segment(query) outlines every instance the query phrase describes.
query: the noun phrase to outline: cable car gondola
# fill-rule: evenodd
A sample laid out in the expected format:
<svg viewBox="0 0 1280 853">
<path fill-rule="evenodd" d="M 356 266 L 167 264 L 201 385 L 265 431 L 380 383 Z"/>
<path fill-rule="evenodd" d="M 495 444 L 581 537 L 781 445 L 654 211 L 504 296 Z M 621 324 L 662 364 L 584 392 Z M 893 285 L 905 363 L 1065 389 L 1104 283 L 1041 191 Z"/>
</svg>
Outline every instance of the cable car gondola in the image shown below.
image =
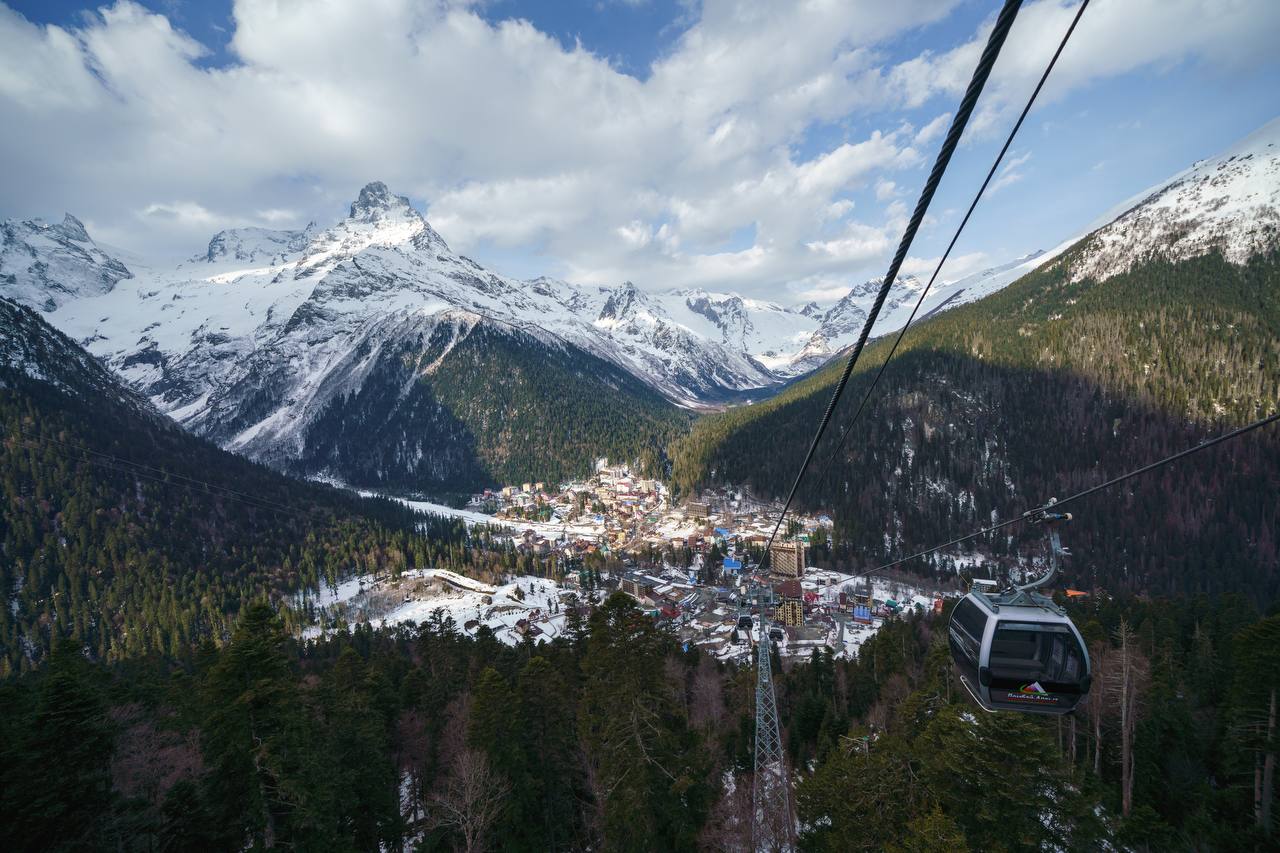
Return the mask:
<svg viewBox="0 0 1280 853">
<path fill-rule="evenodd" d="M 1049 598 L 1031 591 L 1049 581 L 1056 573 L 1061 547 L 1054 524 L 1071 519 L 1069 515 L 1044 513 L 1039 519 L 1050 524 L 1051 566 L 1049 573 L 1035 582 L 998 592 L 970 591 L 953 609 L 949 629 L 949 645 L 960 679 L 975 701 L 987 711 L 1014 711 L 1049 714 L 1070 713 L 1088 693 L 1091 683 L 1091 671 L 1088 653 L 1080 633 L 1061 607 Z"/>
</svg>

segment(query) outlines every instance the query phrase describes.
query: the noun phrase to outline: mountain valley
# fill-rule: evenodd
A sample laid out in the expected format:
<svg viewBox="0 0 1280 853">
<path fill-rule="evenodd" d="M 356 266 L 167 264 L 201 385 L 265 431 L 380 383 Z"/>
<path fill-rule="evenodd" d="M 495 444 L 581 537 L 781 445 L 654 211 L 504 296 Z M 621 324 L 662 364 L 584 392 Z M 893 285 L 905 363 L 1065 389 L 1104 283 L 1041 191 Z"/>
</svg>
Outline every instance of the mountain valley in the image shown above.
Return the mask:
<svg viewBox="0 0 1280 853">
<path fill-rule="evenodd" d="M 407 199 L 374 182 L 363 189 L 344 220 L 332 228 L 277 232 L 253 227 L 219 232 L 204 251 L 170 271 L 135 262 L 133 270 L 97 246 L 73 216 L 57 227 L 37 222 L 7 223 L 0 255 L 0 293 L 42 311 L 182 426 L 240 454 L 294 473 L 389 489 L 428 492 L 525 478 L 554 479 L 585 468 L 597 455 L 638 457 L 649 470 L 659 470 L 667 444 L 697 410 L 761 396 L 819 365 L 855 337 L 876 284 L 868 282 L 825 311 L 812 304 L 796 308 L 700 290 L 647 291 L 627 282 L 615 288 L 577 286 L 547 278 L 521 282 L 492 273 L 450 248 Z M 940 287 L 928 304 L 948 307 L 993 291 L 1036 264 L 1037 255 Z M 904 276 L 905 293 L 888 305 L 889 322 L 904 323 L 918 280 Z M 549 434 L 529 448 L 512 447 L 508 437 L 530 435 L 520 417 L 535 417 Z M 458 382 L 478 367 L 485 381 Z M 380 438 L 372 445 L 356 435 L 369 429 Z M 50 269 L 61 284 L 49 285 Z"/>
<path fill-rule="evenodd" d="M 1280 358 L 1280 5 L 1266 0 L 1171 3 L 1071 0 L 888 3 L 642 2 L 0 0 L 0 814 L 0 851 L 492 853 L 867 853 L 1274 852 L 1280 833 Z"/>
</svg>

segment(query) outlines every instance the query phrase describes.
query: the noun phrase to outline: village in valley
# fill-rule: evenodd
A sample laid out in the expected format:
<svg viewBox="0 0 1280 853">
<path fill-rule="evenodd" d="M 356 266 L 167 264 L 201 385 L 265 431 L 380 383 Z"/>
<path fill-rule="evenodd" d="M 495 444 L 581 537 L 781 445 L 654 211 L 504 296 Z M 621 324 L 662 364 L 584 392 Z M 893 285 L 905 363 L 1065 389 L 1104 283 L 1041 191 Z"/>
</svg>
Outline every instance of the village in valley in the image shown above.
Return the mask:
<svg viewBox="0 0 1280 853">
<path fill-rule="evenodd" d="M 725 485 L 676 504 L 664 482 L 635 475 L 628 466 L 600 459 L 590 477 L 553 486 L 539 481 L 511 485 L 474 495 L 463 510 L 406 500 L 416 508 L 450 512 L 472 523 L 499 530 L 527 565 L 540 566 L 539 576 L 518 573 L 492 585 L 443 570 L 420 570 L 393 577 L 359 577 L 297 603 L 312 612 L 317 623 L 308 633 L 364 622 L 383 625 L 448 618 L 463 633 L 474 635 L 485 629 L 503 643 L 546 642 L 566 632 L 572 613 L 584 618 L 591 607 L 617 590 L 631 596 L 648 616 L 670 628 L 686 648 L 695 647 L 722 660 L 748 660 L 760 630 L 762 606 L 768 616 L 770 633 L 783 657 L 809 656 L 816 650 L 828 650 L 835 657 L 849 657 L 883 622 L 910 610 L 942 610 L 942 593 L 924 589 L 925 581 L 861 578 L 811 565 L 812 553 L 825 550 L 834 524 L 830 516 L 791 514 L 772 547 L 764 571 L 760 567 L 781 506 L 755 498 L 746 490 Z"/>
</svg>

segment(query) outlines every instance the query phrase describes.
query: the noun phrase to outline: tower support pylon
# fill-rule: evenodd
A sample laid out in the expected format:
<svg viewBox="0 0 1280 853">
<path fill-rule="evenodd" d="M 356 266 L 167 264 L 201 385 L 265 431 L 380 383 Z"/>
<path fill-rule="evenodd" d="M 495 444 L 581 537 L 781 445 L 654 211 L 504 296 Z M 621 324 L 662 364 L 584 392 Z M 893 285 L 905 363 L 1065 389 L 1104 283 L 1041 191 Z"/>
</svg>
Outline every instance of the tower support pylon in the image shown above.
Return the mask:
<svg viewBox="0 0 1280 853">
<path fill-rule="evenodd" d="M 754 589 L 760 609 L 757 651 L 756 719 L 752 813 L 752 846 L 757 852 L 790 853 L 794 850 L 794 821 L 791 808 L 791 788 L 781 741 L 774 685 L 771 669 L 771 642 L 766 605 L 772 603 L 772 588 Z"/>
</svg>

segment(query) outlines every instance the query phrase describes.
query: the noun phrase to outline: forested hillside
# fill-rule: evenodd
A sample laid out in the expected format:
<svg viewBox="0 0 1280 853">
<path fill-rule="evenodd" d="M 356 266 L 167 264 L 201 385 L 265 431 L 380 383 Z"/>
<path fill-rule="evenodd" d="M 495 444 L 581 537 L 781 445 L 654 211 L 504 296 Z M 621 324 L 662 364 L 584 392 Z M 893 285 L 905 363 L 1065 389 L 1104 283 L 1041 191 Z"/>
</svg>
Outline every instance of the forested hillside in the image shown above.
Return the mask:
<svg viewBox="0 0 1280 853">
<path fill-rule="evenodd" d="M 1274 723 L 1268 733 L 1267 714 L 1280 678 L 1280 615 L 1260 620 L 1242 596 L 1226 596 L 1152 600 L 1097 598 L 1071 612 L 1090 647 L 1095 682 L 1085 706 L 1064 719 L 979 711 L 955 679 L 941 621 L 894 622 L 863 648 L 856 664 L 814 662 L 789 679 L 784 704 L 791 716 L 790 746 L 798 762 L 815 756 L 816 771 L 803 775 L 796 794 L 804 850 L 1254 850 L 1273 849 L 1275 793 L 1260 771 L 1274 756 Z"/>
<path fill-rule="evenodd" d="M 0 844 L 9 850 L 299 849 L 318 850 L 749 850 L 754 672 L 680 649 L 673 637 L 619 593 L 549 645 L 505 647 L 485 631 L 465 637 L 447 620 L 375 632 L 366 628 L 299 646 L 268 606 L 248 606 L 229 643 L 171 659 L 108 665 L 88 663 L 73 644 L 59 648 L 47 667 L 0 684 Z M 1092 648 L 1096 687 L 1080 713 L 1067 719 L 977 712 L 951 674 L 943 618 L 892 619 L 848 662 L 821 653 L 784 669 L 774 660 L 786 756 L 796 775 L 796 807 L 802 850 L 1265 850 L 1274 794 L 1254 805 L 1268 751 L 1265 704 L 1280 675 L 1280 615 L 1261 620 L 1239 596 L 1180 600 L 1097 600 L 1073 612 Z"/>
<path fill-rule="evenodd" d="M 1280 256 L 1273 251 L 1236 266 L 1215 253 L 1173 263 L 1152 259 L 1106 281 L 1071 280 L 1077 248 L 997 294 L 933 318 L 910 331 L 834 465 L 828 465 L 836 439 L 889 349 L 887 340 L 868 346 L 798 500 L 802 507 L 829 510 L 836 519 L 837 559 L 844 565 L 863 567 L 947 540 L 1160 458 L 1233 426 L 1275 412 L 1280 402 Z M 1078 518 L 1065 535 L 1076 556 L 1067 563 L 1070 583 L 1166 594 L 1243 590 L 1265 604 L 1280 591 L 1280 434 L 1274 428 L 1210 451 L 1072 508 Z M 834 364 L 769 401 L 702 419 L 673 449 L 676 485 L 684 490 L 715 482 L 745 483 L 768 495 L 786 494 L 842 366 Z M 1013 538 L 979 545 L 996 556 L 1025 552 L 1039 532 L 1013 529 Z"/>
<path fill-rule="evenodd" d="M 358 572 L 393 571 L 417 565 L 460 565 L 469 557 L 464 548 L 465 531 L 457 521 L 432 520 L 427 531 L 417 528 L 423 519 L 388 501 L 361 500 L 335 489 L 292 480 L 228 453 L 181 430 L 122 387 L 102 366 L 29 310 L 0 299 L 0 511 L 0 585 L 6 606 L 0 608 L 0 676 L 39 665 L 55 637 L 68 637 L 98 660 L 114 660 L 153 654 L 181 654 L 204 638 L 224 639 L 243 603 Z"/>
<path fill-rule="evenodd" d="M 543 480 L 553 483 L 585 474 L 598 456 L 640 461 L 642 469 L 659 474 L 669 440 L 686 430 L 690 418 L 651 388 L 613 364 L 562 342 L 550 343 L 520 330 L 482 323 L 434 326 L 429 336 L 403 337 L 387 342 L 355 393 L 336 398 L 306 431 L 303 453 L 293 466 L 299 473 L 325 471 L 356 485 L 410 491 L 438 489 L 474 490 L 487 485 Z"/>
</svg>

